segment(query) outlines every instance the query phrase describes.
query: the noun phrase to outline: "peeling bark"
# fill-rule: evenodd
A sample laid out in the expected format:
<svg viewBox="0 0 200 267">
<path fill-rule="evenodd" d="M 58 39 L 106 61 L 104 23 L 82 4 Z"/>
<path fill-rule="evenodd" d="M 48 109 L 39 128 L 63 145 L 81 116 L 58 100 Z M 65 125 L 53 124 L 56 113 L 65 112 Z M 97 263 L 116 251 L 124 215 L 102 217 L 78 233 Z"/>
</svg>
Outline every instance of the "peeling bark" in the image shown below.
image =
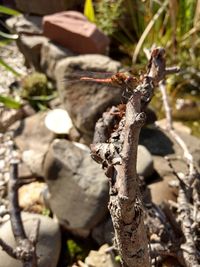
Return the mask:
<svg viewBox="0 0 200 267">
<path fill-rule="evenodd" d="M 104 114 L 102 118 L 96 123 L 94 143 L 91 146 L 91 154 L 92 158 L 102 165 L 109 179 L 110 187 L 110 196 L 109 207 L 115 231 L 115 245 L 118 250 L 123 267 L 150 267 L 150 260 L 148 248 L 148 242 L 146 230 L 144 223 L 144 211 L 139 188 L 138 176 L 136 171 L 136 167 L 138 143 L 141 128 L 145 121 L 146 116 L 144 112 L 145 108 L 153 97 L 154 89 L 160 81 L 164 79 L 165 75 L 177 71 L 177 69 L 166 69 L 165 64 L 165 50 L 162 48 L 157 48 L 152 51 L 147 69 L 147 73 L 137 87 L 132 89 L 132 93 L 126 105 L 126 112 L 117 125 L 117 127 L 113 127 L 114 118 L 111 111 Z M 111 133 L 109 139 L 106 133 Z M 122 88 L 127 87 L 123 83 Z M 113 128 L 112 132 L 109 127 Z"/>
</svg>

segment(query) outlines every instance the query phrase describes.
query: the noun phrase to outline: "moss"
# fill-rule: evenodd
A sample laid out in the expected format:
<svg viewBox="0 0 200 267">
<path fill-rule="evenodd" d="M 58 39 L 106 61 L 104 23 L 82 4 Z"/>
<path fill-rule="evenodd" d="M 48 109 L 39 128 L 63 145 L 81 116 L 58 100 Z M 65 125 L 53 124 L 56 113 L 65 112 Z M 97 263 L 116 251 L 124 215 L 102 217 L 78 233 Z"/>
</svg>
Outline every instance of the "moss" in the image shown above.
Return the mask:
<svg viewBox="0 0 200 267">
<path fill-rule="evenodd" d="M 36 72 L 33 73 L 28 75 L 23 79 L 22 84 L 22 97 L 29 99 L 30 97 L 39 96 L 43 96 L 50 95 L 51 91 L 48 85 L 48 81 L 46 76 L 44 74 Z"/>
</svg>

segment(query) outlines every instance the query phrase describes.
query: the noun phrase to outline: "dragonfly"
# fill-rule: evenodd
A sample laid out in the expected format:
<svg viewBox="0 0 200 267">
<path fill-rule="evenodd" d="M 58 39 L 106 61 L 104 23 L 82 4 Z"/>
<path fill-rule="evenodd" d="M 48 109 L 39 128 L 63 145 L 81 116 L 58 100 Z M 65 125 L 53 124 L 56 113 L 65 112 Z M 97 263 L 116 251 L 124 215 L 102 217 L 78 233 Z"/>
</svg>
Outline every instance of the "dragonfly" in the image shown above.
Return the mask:
<svg viewBox="0 0 200 267">
<path fill-rule="evenodd" d="M 126 109 L 126 105 L 125 103 L 130 96 L 133 92 L 133 91 L 137 86 L 139 82 L 139 80 L 136 76 L 132 75 L 128 72 L 115 72 L 117 73 L 108 72 L 102 73 L 104 72 L 94 72 L 78 70 L 78 71 L 74 70 L 76 71 L 71 75 L 72 74 L 68 75 L 71 76 L 65 80 L 69 86 L 78 83 L 80 86 L 81 82 L 85 82 L 91 84 L 99 84 L 106 85 L 107 88 L 112 88 L 110 89 L 118 88 L 122 89 L 122 100 L 121 104 L 116 105 L 117 110 L 114 115 L 115 115 L 121 119 L 124 114 Z"/>
<path fill-rule="evenodd" d="M 86 82 L 90 84 L 103 84 L 107 86 L 108 88 L 111 87 L 119 87 L 125 92 L 123 93 L 133 92 L 133 91 L 138 84 L 139 83 L 139 79 L 127 72 L 117 72 L 113 74 L 112 72 L 104 72 L 106 73 L 100 72 L 80 71 L 75 71 L 75 73 L 69 76 L 71 77 L 64 79 L 65 82 L 66 80 L 68 84 L 74 84 L 82 82 Z"/>
<path fill-rule="evenodd" d="M 83 81 L 89 81 L 106 84 L 114 86 L 119 86 L 123 88 L 126 88 L 132 90 L 135 86 L 138 81 L 134 76 L 131 76 L 126 73 L 121 72 L 117 72 L 119 73 L 114 74 L 111 76 L 107 78 L 103 78 L 87 77 L 81 77 L 80 80 Z"/>
</svg>

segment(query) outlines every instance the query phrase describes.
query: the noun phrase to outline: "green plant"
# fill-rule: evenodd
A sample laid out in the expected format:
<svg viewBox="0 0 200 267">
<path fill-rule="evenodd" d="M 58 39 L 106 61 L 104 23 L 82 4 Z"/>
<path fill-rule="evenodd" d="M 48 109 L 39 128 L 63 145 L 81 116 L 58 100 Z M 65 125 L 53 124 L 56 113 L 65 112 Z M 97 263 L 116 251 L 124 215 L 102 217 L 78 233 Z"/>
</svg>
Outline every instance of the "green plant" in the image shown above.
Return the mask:
<svg viewBox="0 0 200 267">
<path fill-rule="evenodd" d="M 71 239 L 68 239 L 67 242 L 67 253 L 68 263 L 72 263 L 78 260 L 82 260 L 86 257 L 86 253 L 83 248 L 84 247 L 82 247 L 75 241 Z"/>
<path fill-rule="evenodd" d="M 28 100 L 32 106 L 36 109 L 46 109 L 46 104 L 56 96 L 56 94 L 53 90 L 52 84 L 49 82 L 45 74 L 37 72 L 34 72 L 24 77 L 21 83 L 21 97 Z"/>
<path fill-rule="evenodd" d="M 20 103 L 12 98 L 8 96 L 0 94 L 0 103 L 1 103 L 7 107 L 17 109 L 21 107 L 21 103 Z M 5 28 L 7 27 L 2 19 L 3 14 L 4 15 L 9 15 L 13 16 L 21 14 L 20 13 L 10 8 L 0 5 L 0 24 Z M 1 31 L 0 32 L 0 38 L 1 36 L 0 45 L 8 44 L 6 43 L 11 40 L 15 40 L 19 37 L 18 36 L 17 34 L 12 34 Z M 20 77 L 21 76 L 19 72 L 18 72 L 8 64 L 6 63 L 4 59 L 0 56 L 0 65 L 6 69 L 8 71 L 13 73 L 16 77 Z"/>
<path fill-rule="evenodd" d="M 22 83 L 22 97 L 26 98 L 30 99 L 29 98 L 37 96 L 46 95 L 50 94 L 50 91 L 48 87 L 48 81 L 46 75 L 45 75 L 42 73 L 35 72 L 33 73 L 32 73 L 23 78 Z"/>
<path fill-rule="evenodd" d="M 96 5 L 96 23 L 99 28 L 106 34 L 109 36 L 110 36 L 117 32 L 118 26 L 119 25 L 118 23 L 121 17 L 124 13 L 124 11 L 123 4 L 124 0 L 118 0 L 114 1 L 108 0 L 101 0 L 103 1 L 99 1 Z"/>
<path fill-rule="evenodd" d="M 13 98 L 6 96 L 5 96 L 1 94 L 0 95 L 0 103 L 1 103 L 5 106 L 9 108 L 18 109 L 21 107 L 21 103 L 17 101 L 16 102 Z"/>
<path fill-rule="evenodd" d="M 2 25 L 6 30 L 7 28 L 7 27 L 3 20 L 2 21 L 2 16 L 5 15 L 12 16 L 16 16 L 20 14 L 19 12 L 10 8 L 8 8 L 4 6 L 0 5 L 0 25 Z M 17 40 L 18 38 L 18 34 L 11 34 L 6 32 L 0 31 L 1 43 L 2 45 L 5 41 L 6 42 L 9 40 Z M 19 76 L 21 75 L 9 65 L 0 57 L 0 65 L 1 65 L 9 71 L 13 73 L 14 75 Z"/>
<path fill-rule="evenodd" d="M 96 18 L 95 19 L 95 14 L 93 5 L 92 0 L 86 0 L 84 6 L 84 15 L 87 17 L 89 21 L 94 22 L 95 22 Z"/>
</svg>

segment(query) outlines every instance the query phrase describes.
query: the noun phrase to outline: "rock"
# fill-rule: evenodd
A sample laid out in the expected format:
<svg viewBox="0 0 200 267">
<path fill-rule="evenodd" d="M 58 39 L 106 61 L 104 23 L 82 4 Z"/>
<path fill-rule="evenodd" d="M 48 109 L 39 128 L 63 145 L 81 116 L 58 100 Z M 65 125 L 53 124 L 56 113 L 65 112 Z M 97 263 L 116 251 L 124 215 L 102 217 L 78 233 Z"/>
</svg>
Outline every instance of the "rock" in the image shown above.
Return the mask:
<svg viewBox="0 0 200 267">
<path fill-rule="evenodd" d="M 16 1 L 16 5 L 19 10 L 25 13 L 29 13 L 41 15 L 51 14 L 57 12 L 64 10 L 73 9 L 79 6 L 83 2 L 80 0 L 59 0 L 61 1 L 53 0 L 49 0 L 47 4 L 46 0 L 36 0 L 32 1 L 20 0 L 14 0 Z"/>
<path fill-rule="evenodd" d="M 108 191 L 108 183 L 103 171 L 91 158 L 90 155 L 89 148 L 85 146 L 81 146 L 66 140 L 55 139 L 50 146 L 44 163 L 45 175 L 45 179 L 48 185 L 50 196 L 49 200 L 52 211 L 57 217 L 59 221 L 65 228 L 78 235 L 84 237 L 88 235 L 91 229 L 101 221 L 107 213 Z"/>
<path fill-rule="evenodd" d="M 24 221 L 25 230 L 28 236 L 30 235 L 34 225 L 39 218 L 40 222 L 39 235 L 37 246 L 36 248 L 38 259 L 39 257 L 38 263 L 38 267 L 56 267 L 57 265 L 61 248 L 61 237 L 59 227 L 57 223 L 48 217 L 37 214 L 22 213 L 23 223 Z M 0 235 L 2 239 L 12 247 L 16 246 L 11 228 L 10 221 L 5 222 L 0 228 Z M 0 263 L 0 267 L 22 267 L 22 263 L 19 261 L 14 259 L 7 255 L 7 253 L 0 249 L 0 256 L 1 260 Z"/>
<path fill-rule="evenodd" d="M 42 17 L 29 15 L 20 15 L 18 16 L 14 16 L 6 20 L 6 24 L 12 31 L 17 33 L 20 34 L 38 35 L 42 34 Z"/>
<path fill-rule="evenodd" d="M 88 53 L 104 54 L 108 48 L 109 42 L 109 38 L 100 31 L 94 23 L 89 22 L 83 14 L 75 11 L 67 11 L 45 16 L 44 15 L 43 22 L 43 31 L 44 35 L 57 43 L 70 50 L 77 53 L 87 54 Z"/>
<path fill-rule="evenodd" d="M 20 15 L 18 16 L 14 16 L 6 20 L 7 27 L 8 26 L 11 30 L 11 31 L 15 32 L 19 34 L 19 38 L 17 40 L 17 45 L 20 51 L 24 56 L 26 61 L 26 65 L 30 67 L 32 67 L 32 66 L 37 70 L 41 71 L 40 64 L 41 51 L 42 45 L 48 41 L 47 37 L 42 36 L 42 18 L 37 16 L 24 15 Z"/>
<path fill-rule="evenodd" d="M 5 108 L 1 110 L 1 114 L 0 129 L 0 133 L 4 133 L 13 123 L 20 119 L 22 119 L 24 114 L 22 109 L 11 109 Z"/>
<path fill-rule="evenodd" d="M 73 126 L 71 119 L 69 116 L 69 115 L 66 110 L 60 109 L 55 109 L 48 112 L 46 117 L 45 120 L 45 125 L 48 129 L 54 133 L 59 134 L 69 134 L 70 131 Z"/>
<path fill-rule="evenodd" d="M 41 49 L 40 65 L 41 69 L 49 78 L 54 79 L 55 79 L 55 69 L 57 64 L 60 59 L 63 59 L 73 55 L 73 53 L 69 50 L 65 48 L 55 44 L 54 43 L 49 41 L 50 42 L 44 42 Z"/>
<path fill-rule="evenodd" d="M 156 182 L 149 185 L 148 186 L 149 190 L 150 189 L 151 198 L 152 202 L 158 205 L 165 201 L 171 200 L 175 202 L 176 202 L 178 191 L 176 188 L 171 187 L 169 183 L 174 180 L 175 180 L 175 176 L 166 176 L 161 180 Z"/>
<path fill-rule="evenodd" d="M 9 130 L 12 130 L 14 124 L 15 126 L 16 124 L 16 122 L 24 118 L 34 114 L 35 113 L 33 109 L 33 108 L 29 107 L 31 106 L 27 104 L 18 109 L 13 109 L 4 107 L 1 111 L 0 129 L 0 133 L 5 133 L 5 132 L 9 127 Z"/>
<path fill-rule="evenodd" d="M 137 173 L 145 178 L 146 178 L 152 175 L 154 171 L 153 163 L 153 159 L 150 152 L 147 149 L 147 148 L 141 145 L 138 146 L 137 164 Z"/>
<path fill-rule="evenodd" d="M 21 178 L 33 178 L 34 176 L 30 169 L 24 162 L 20 162 L 20 164 L 18 166 L 18 177 Z"/>
<path fill-rule="evenodd" d="M 191 134 L 191 129 L 187 126 L 186 126 L 181 122 L 178 121 L 174 121 L 173 124 L 174 129 L 179 132 L 183 132 L 184 134 L 184 132 L 188 134 Z M 167 126 L 167 122 L 166 119 L 163 119 L 158 121 L 157 120 L 156 125 L 157 125 L 162 128 L 164 128 Z"/>
<path fill-rule="evenodd" d="M 152 202 L 158 205 L 165 201 L 172 200 L 176 202 L 178 191 L 178 189 L 170 186 L 170 182 L 175 180 L 176 178 L 171 172 L 170 175 L 165 176 L 161 179 L 147 186 L 149 187 Z"/>
<path fill-rule="evenodd" d="M 93 251 L 95 250 L 90 251 L 89 255 L 88 256 L 85 260 L 86 265 L 89 267 L 119 267 L 120 265 L 115 259 L 114 255 L 112 252 L 108 252 L 109 246 L 106 244 L 102 245 L 98 251 Z"/>
<path fill-rule="evenodd" d="M 120 70 L 121 66 L 119 62 L 112 60 L 108 57 L 100 55 L 82 55 L 75 57 L 69 57 L 60 61 L 57 65 L 55 72 L 56 79 L 59 92 L 64 106 L 69 113 L 73 123 L 80 132 L 84 137 L 87 144 L 91 143 L 93 135 L 95 124 L 98 119 L 106 109 L 110 106 L 120 103 L 122 99 L 121 95 L 123 91 L 119 88 L 108 86 L 102 84 L 79 81 L 75 82 L 71 82 L 71 79 L 75 77 L 82 71 L 83 73 L 91 71 L 110 72 L 117 72 Z M 88 74 L 84 74 L 87 76 Z"/>
<path fill-rule="evenodd" d="M 21 208 L 25 211 L 37 213 L 41 213 L 44 211 L 45 207 L 43 199 L 43 192 L 46 188 L 47 187 L 45 183 L 39 182 L 34 182 L 29 184 L 21 186 L 18 192 L 19 194 L 19 204 Z"/>
<path fill-rule="evenodd" d="M 174 153 L 173 143 L 170 139 L 165 133 L 158 129 L 154 128 L 142 128 L 140 136 L 140 140 L 139 143 L 144 146 L 149 150 L 151 154 L 156 155 L 163 156 Z"/>
<path fill-rule="evenodd" d="M 109 218 L 108 218 L 96 226 L 92 231 L 92 238 L 99 244 L 97 245 L 102 245 L 106 243 L 109 243 L 107 244 L 111 245 L 113 244 L 114 232 L 113 224 L 111 219 L 109 215 Z"/>
<path fill-rule="evenodd" d="M 165 133 L 157 129 L 143 129 L 140 138 L 140 143 L 145 144 L 151 152 L 153 154 L 154 168 L 157 174 L 158 181 L 156 181 L 148 186 L 151 192 L 151 196 L 153 201 L 157 204 L 161 204 L 165 200 L 176 200 L 177 194 L 177 188 L 171 186 L 172 182 L 177 181 L 177 179 L 173 173 L 172 169 L 169 166 L 167 160 L 162 156 L 166 156 L 172 157 L 176 156 L 177 160 L 172 161 L 173 168 L 176 172 L 180 174 L 182 173 L 186 174 L 188 172 L 188 168 L 184 160 L 180 160 L 179 158 L 183 158 L 183 151 L 181 148 L 172 138 L 167 132 Z M 194 158 L 195 165 L 199 171 L 200 169 L 200 139 L 193 136 L 188 133 L 188 129 L 179 125 L 175 123 L 174 125 L 175 129 L 184 141 Z M 163 122 L 158 122 L 159 125 L 163 125 Z"/>
<path fill-rule="evenodd" d="M 146 115 L 146 119 L 145 124 L 147 125 L 152 124 L 156 121 L 157 121 L 158 118 L 157 117 L 156 113 L 151 107 L 147 107 L 145 111 Z"/>
<path fill-rule="evenodd" d="M 49 146 L 55 135 L 45 127 L 44 120 L 46 116 L 46 112 L 40 112 L 36 114 L 21 121 L 20 125 L 16 130 L 14 134 L 15 136 L 15 140 L 16 144 L 22 153 L 23 160 L 34 174 L 38 176 L 43 176 L 43 161 Z"/>
<path fill-rule="evenodd" d="M 173 117 L 178 120 L 185 120 L 183 121 L 192 120 L 199 120 L 200 116 L 200 104 L 198 100 L 195 101 L 195 100 L 181 98 L 177 98 L 179 99 L 176 99 L 175 107 L 173 111 Z"/>
<path fill-rule="evenodd" d="M 162 156 L 171 155 L 172 157 L 175 153 L 176 156 L 183 157 L 183 151 L 181 147 L 176 143 L 168 133 L 155 128 L 149 129 L 150 128 L 145 128 L 141 130 L 140 140 L 140 144 L 144 145 L 153 155 Z M 190 152 L 193 156 L 195 161 L 197 164 L 196 168 L 200 168 L 200 139 L 188 133 L 188 132 L 185 128 L 177 126 L 177 124 L 175 124 L 175 129 L 186 144 Z M 181 164 L 180 170 L 182 169 L 182 172 L 187 169 L 183 166 Z M 179 166 L 181 161 L 177 161 Z M 162 168 L 162 165 L 158 167 Z M 173 163 L 176 164 L 176 162 Z M 159 121 L 158 124 L 159 126 Z"/>
<path fill-rule="evenodd" d="M 200 173 L 200 139 L 185 132 L 179 132 L 180 137 L 183 139 L 187 146 L 190 152 L 193 156 L 195 163 L 196 167 Z M 179 145 L 174 143 L 174 148 L 178 156 L 183 157 L 183 151 L 180 147 Z M 184 172 L 183 166 L 181 166 L 180 169 L 180 171 Z M 175 163 L 176 165 L 176 162 Z M 175 167 L 176 169 L 176 166 Z"/>
<path fill-rule="evenodd" d="M 23 34 L 22 34 L 17 41 L 17 44 L 20 51 L 24 56 L 26 61 L 26 65 L 30 66 L 35 68 L 36 70 L 41 71 L 40 62 L 41 54 L 41 50 L 43 45 L 48 42 L 48 39 L 46 37 L 42 36 L 31 36 Z"/>
</svg>

